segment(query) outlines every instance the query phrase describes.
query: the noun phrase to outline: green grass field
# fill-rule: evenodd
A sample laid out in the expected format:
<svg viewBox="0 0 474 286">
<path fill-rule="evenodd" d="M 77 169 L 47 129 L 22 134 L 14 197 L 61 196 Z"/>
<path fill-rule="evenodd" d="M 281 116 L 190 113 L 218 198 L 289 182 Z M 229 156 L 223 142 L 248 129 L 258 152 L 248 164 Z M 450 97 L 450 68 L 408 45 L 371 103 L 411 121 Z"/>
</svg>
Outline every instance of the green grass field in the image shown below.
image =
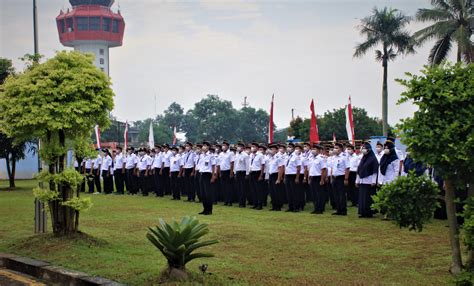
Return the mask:
<svg viewBox="0 0 474 286">
<path fill-rule="evenodd" d="M 206 275 L 206 284 L 214 285 L 446 285 L 449 281 L 450 253 L 446 222 L 434 220 L 421 234 L 400 229 L 390 222 L 378 219 L 358 219 L 355 208 L 349 208 L 350 213 L 347 217 L 331 216 L 329 211 L 322 215 L 312 215 L 308 211 L 300 213 L 271 212 L 267 210 L 259 211 L 234 207 L 216 206 L 212 216 L 199 217 L 201 222 L 209 223 L 210 233 L 207 238 L 215 238 L 221 242 L 206 249 L 216 254 L 216 258 L 202 259 L 189 263 L 187 268 L 195 273 L 195 285 L 202 281 L 197 266 L 207 262 L 211 275 Z M 46 260 L 55 264 L 116 280 L 131 285 L 155 285 L 160 272 L 167 262 L 145 237 L 147 227 L 155 225 L 160 217 L 168 220 L 198 213 L 202 209 L 200 204 L 153 197 L 104 195 L 91 195 L 94 205 L 90 211 L 81 213 L 80 228 L 86 235 L 70 239 L 56 238 L 51 235 L 33 235 L 33 221 L 34 207 L 31 189 L 36 183 L 32 181 L 17 181 L 18 188 L 13 191 L 6 190 L 7 182 L 0 180 L 0 251 Z"/>
</svg>

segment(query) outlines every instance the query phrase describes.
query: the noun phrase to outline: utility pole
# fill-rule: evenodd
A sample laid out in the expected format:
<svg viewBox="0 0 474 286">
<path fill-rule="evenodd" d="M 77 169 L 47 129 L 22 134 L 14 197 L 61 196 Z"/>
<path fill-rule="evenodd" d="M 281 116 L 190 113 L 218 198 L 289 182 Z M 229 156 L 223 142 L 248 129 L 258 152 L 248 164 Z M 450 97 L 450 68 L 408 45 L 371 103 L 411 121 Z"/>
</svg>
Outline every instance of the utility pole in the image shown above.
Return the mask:
<svg viewBox="0 0 474 286">
<path fill-rule="evenodd" d="M 294 108 L 292 108 L 291 111 L 291 117 L 293 121 L 294 119 Z"/>
<path fill-rule="evenodd" d="M 33 0 L 33 25 L 34 43 L 34 49 L 35 61 L 39 60 L 38 59 L 39 54 L 38 45 L 38 39 L 37 20 L 37 9 L 36 0 Z"/>
<path fill-rule="evenodd" d="M 249 106 L 249 102 L 247 102 L 247 97 L 245 96 L 244 98 L 244 102 L 242 104 L 243 108 L 245 108 Z"/>
</svg>

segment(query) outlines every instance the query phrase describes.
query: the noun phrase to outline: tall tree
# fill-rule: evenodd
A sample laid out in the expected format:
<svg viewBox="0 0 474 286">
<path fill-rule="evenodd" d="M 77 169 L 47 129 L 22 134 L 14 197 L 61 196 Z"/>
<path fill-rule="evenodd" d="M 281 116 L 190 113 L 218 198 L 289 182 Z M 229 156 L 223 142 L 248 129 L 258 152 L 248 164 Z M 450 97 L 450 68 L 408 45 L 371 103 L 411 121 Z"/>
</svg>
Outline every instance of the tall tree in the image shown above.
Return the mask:
<svg viewBox="0 0 474 286">
<path fill-rule="evenodd" d="M 380 10 L 374 7 L 372 15 L 362 19 L 359 27 L 361 35 L 365 37 L 365 42 L 358 44 L 355 49 L 354 57 L 360 57 L 364 55 L 370 50 L 380 45 L 381 49 L 375 50 L 376 60 L 382 63 L 383 71 L 382 102 L 383 135 L 387 137 L 388 133 L 388 62 L 396 59 L 398 55 L 414 52 L 412 39 L 409 32 L 404 29 L 409 23 L 411 19 L 398 10 L 385 7 Z"/>
<path fill-rule="evenodd" d="M 238 118 L 239 118 L 236 122 L 237 126 L 236 133 L 236 138 L 232 138 L 235 140 L 240 140 L 246 142 L 267 142 L 268 130 L 269 114 L 262 109 L 256 109 L 252 107 L 244 107 L 238 111 Z"/>
<path fill-rule="evenodd" d="M 448 55 L 452 47 L 453 43 L 457 43 L 457 62 L 463 60 L 468 63 L 473 62 L 474 58 L 474 46 L 471 40 L 472 33 L 474 29 L 474 5 L 472 0 L 452 0 L 448 1 L 442 0 L 432 0 L 431 3 L 433 7 L 430 9 L 425 8 L 419 9 L 416 15 L 417 20 L 423 22 L 434 22 L 433 24 L 416 32 L 414 36 L 419 46 L 429 40 L 436 40 L 436 41 L 429 54 L 428 60 L 431 65 L 440 64 Z"/>
<path fill-rule="evenodd" d="M 53 232 L 57 235 L 66 235 L 78 231 L 79 211 L 90 206 L 90 199 L 79 198 L 78 185 L 83 182 L 83 177 L 74 170 L 65 168 L 67 150 L 72 148 L 79 157 L 83 157 L 84 153 L 90 150 L 90 134 L 96 124 L 107 127 L 109 123 L 109 114 L 113 107 L 113 96 L 110 79 L 93 65 L 93 56 L 82 54 L 78 52 L 58 52 L 55 57 L 41 64 L 37 63 L 33 65 L 23 73 L 7 79 L 0 94 L 0 130 L 12 138 L 19 141 L 39 138 L 42 146 L 40 152 L 42 158 L 49 166 L 38 178 L 50 184 L 48 189 L 37 189 L 35 193 L 36 197 L 48 203 L 50 209 Z"/>
<path fill-rule="evenodd" d="M 163 118 L 160 122 L 160 123 L 171 128 L 172 130 L 175 126 L 177 130 L 181 130 L 184 118 L 184 109 L 178 103 L 174 102 L 170 104 L 170 105 L 164 112 Z"/>
<path fill-rule="evenodd" d="M 474 63 L 464 66 L 459 63 L 454 66 L 448 65 L 436 65 L 423 70 L 421 75 L 407 74 L 410 79 L 398 81 L 408 89 L 402 95 L 400 102 L 413 102 L 418 108 L 413 117 L 403 120 L 399 127 L 401 130 L 402 140 L 408 147 L 414 160 L 433 166 L 437 173 L 443 177 L 445 184 L 445 198 L 452 254 L 451 273 L 460 274 L 462 267 L 461 251 L 455 204 L 455 187 L 459 185 L 474 184 L 474 157 L 472 153 L 474 146 L 474 130 L 471 125 L 474 120 Z"/>
</svg>

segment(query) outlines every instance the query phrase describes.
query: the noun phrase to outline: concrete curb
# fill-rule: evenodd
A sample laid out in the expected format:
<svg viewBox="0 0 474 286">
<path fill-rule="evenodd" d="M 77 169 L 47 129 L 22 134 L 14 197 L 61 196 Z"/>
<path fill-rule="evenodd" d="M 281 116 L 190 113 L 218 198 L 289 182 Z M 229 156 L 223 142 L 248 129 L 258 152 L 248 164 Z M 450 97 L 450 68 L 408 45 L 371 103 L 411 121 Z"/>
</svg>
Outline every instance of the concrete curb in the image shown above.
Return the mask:
<svg viewBox="0 0 474 286">
<path fill-rule="evenodd" d="M 55 284 L 63 285 L 80 286 L 102 285 L 105 286 L 121 286 L 126 285 L 105 278 L 92 276 L 86 273 L 67 269 L 62 267 L 52 265 L 48 262 L 44 261 L 31 259 L 26 257 L 22 257 L 11 254 L 4 253 L 0 253 L 0 268 L 4 268 L 12 270 L 32 276 L 41 280 Z"/>
</svg>

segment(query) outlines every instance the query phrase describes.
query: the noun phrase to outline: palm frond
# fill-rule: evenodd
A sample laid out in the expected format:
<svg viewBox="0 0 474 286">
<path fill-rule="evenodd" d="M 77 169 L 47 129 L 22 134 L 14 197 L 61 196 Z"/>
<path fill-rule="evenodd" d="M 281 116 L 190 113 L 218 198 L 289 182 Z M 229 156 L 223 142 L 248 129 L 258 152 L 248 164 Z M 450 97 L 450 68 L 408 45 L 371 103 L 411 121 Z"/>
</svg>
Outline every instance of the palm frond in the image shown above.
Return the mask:
<svg viewBox="0 0 474 286">
<path fill-rule="evenodd" d="M 363 43 L 358 44 L 355 49 L 355 51 L 353 57 L 360 57 L 367 53 L 367 51 L 371 49 L 377 45 L 380 41 L 380 39 L 376 38 L 369 38 L 368 40 Z"/>
<path fill-rule="evenodd" d="M 442 21 L 454 19 L 453 15 L 446 10 L 437 8 L 433 9 L 428 9 L 422 8 L 417 11 L 416 16 L 415 16 L 417 20 L 422 22 L 431 21 Z"/>
<path fill-rule="evenodd" d="M 454 20 L 443 21 L 437 22 L 414 33 L 413 37 L 417 45 L 421 45 L 427 41 L 433 39 L 439 39 L 444 38 L 447 34 L 451 34 L 458 28 L 458 23 Z"/>
<path fill-rule="evenodd" d="M 441 63 L 446 57 L 450 50 L 452 45 L 452 40 L 451 35 L 447 35 L 447 36 L 437 41 L 431 50 L 428 58 L 428 62 L 432 65 L 437 65 Z"/>
</svg>

